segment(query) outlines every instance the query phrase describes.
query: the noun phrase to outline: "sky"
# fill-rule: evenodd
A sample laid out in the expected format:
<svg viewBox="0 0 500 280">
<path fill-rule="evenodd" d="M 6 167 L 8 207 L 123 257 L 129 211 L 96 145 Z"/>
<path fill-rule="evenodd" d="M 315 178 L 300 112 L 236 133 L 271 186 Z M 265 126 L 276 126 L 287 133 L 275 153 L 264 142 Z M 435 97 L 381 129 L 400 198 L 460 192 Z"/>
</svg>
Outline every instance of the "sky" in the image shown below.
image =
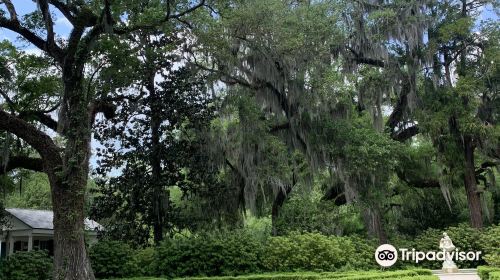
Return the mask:
<svg viewBox="0 0 500 280">
<path fill-rule="evenodd" d="M 54 31 L 61 37 L 67 37 L 71 31 L 72 27 L 71 23 L 56 9 L 52 9 L 52 11 L 55 16 L 54 20 Z M 8 40 L 15 43 L 16 46 L 23 47 L 27 52 L 36 53 L 41 52 L 33 46 L 21 40 L 17 40 L 18 36 L 15 33 L 5 29 L 0 28 L 0 40 Z M 36 10 L 37 6 L 36 2 L 28 0 L 13 0 L 12 2 L 16 8 L 19 17 L 21 17 Z M 5 8 L 1 3 L 0 6 L 3 10 Z"/>
</svg>

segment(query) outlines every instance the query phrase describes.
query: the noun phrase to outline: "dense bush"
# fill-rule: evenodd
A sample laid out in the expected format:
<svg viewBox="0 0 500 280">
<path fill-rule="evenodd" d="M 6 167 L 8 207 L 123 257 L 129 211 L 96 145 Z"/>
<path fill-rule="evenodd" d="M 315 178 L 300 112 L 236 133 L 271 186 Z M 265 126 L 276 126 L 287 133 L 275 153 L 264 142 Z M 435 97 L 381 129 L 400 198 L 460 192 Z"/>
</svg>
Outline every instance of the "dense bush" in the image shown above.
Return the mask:
<svg viewBox="0 0 500 280">
<path fill-rule="evenodd" d="M 205 275 L 209 276 L 216 275 L 227 275 L 242 274 L 261 271 L 260 258 L 262 254 L 262 241 L 257 239 L 254 235 L 244 230 L 238 230 L 230 232 L 206 234 L 199 236 L 183 237 L 167 240 L 161 244 L 158 249 L 158 260 L 159 274 L 167 276 L 182 276 Z"/>
<path fill-rule="evenodd" d="M 215 275 L 233 275 L 251 273 L 263 271 L 296 271 L 300 270 L 319 271 L 329 271 L 341 269 L 368 269 L 377 267 L 373 257 L 375 246 L 360 238 L 350 237 L 325 236 L 318 233 L 292 234 L 288 236 L 272 237 L 262 240 L 256 237 L 251 233 L 244 230 L 239 230 L 232 232 L 177 238 L 165 241 L 157 250 L 159 274 L 172 277 L 184 276 Z"/>
<path fill-rule="evenodd" d="M 483 280 L 489 280 L 490 278 L 490 274 L 494 272 L 500 272 L 500 267 L 491 267 L 481 266 L 477 268 L 477 270 L 479 277 Z"/>
<path fill-rule="evenodd" d="M 325 236 L 318 233 L 308 233 L 306 234 L 294 234 L 287 236 L 269 238 L 266 244 L 265 251 L 263 258 L 263 265 L 266 270 L 273 271 L 319 270 L 330 271 L 345 267 L 356 268 L 362 268 L 367 269 L 374 263 L 373 254 L 375 247 L 370 247 L 356 239 L 355 242 L 347 237 Z"/>
<path fill-rule="evenodd" d="M 428 280 L 437 280 L 438 278 L 432 275 L 431 270 L 416 269 L 411 270 L 391 271 L 386 272 L 378 271 L 359 271 L 337 272 L 324 272 L 320 273 L 308 272 L 282 273 L 267 273 L 251 275 L 235 276 L 204 277 L 186 278 L 190 280 L 320 280 L 347 279 L 352 280 L 371 279 L 375 280 L 380 279 L 403 279 L 407 280 L 411 279 Z"/>
<path fill-rule="evenodd" d="M 358 236 L 351 236 L 344 238 L 344 242 L 349 242 L 354 248 L 354 252 L 349 257 L 347 265 L 344 267 L 345 269 L 360 270 L 366 270 L 379 268 L 379 266 L 374 259 L 374 253 L 378 245 L 378 241 L 374 240 L 367 240 Z"/>
<path fill-rule="evenodd" d="M 123 277 L 134 275 L 133 258 L 135 254 L 134 250 L 129 245 L 119 241 L 101 241 L 91 247 L 89 254 L 92 266 L 96 277 L 100 278 Z"/>
<path fill-rule="evenodd" d="M 132 258 L 127 265 L 127 269 L 131 270 L 130 274 L 136 276 L 154 276 L 158 274 L 158 269 L 157 264 L 158 266 L 156 250 L 152 247 L 147 247 L 149 248 L 139 249 L 135 251 Z"/>
<path fill-rule="evenodd" d="M 266 253 L 263 260 L 263 265 L 267 270 L 276 271 L 311 270 L 332 270 L 341 267 L 347 263 L 347 254 L 343 254 L 341 248 L 339 239 L 332 238 L 319 234 L 292 234 L 290 237 L 273 237 L 269 239 L 266 245 Z"/>
<path fill-rule="evenodd" d="M 496 271 L 491 273 L 490 272 L 489 280 L 500 280 L 500 271 Z"/>
<path fill-rule="evenodd" d="M 0 279 L 9 280 L 47 280 L 52 279 L 52 260 L 48 255 L 47 251 L 32 251 L 28 252 L 17 252 L 0 262 Z"/>
<path fill-rule="evenodd" d="M 485 230 L 482 236 L 481 241 L 482 246 L 483 256 L 488 265 L 496 267 L 500 267 L 500 224 L 489 228 Z"/>
</svg>

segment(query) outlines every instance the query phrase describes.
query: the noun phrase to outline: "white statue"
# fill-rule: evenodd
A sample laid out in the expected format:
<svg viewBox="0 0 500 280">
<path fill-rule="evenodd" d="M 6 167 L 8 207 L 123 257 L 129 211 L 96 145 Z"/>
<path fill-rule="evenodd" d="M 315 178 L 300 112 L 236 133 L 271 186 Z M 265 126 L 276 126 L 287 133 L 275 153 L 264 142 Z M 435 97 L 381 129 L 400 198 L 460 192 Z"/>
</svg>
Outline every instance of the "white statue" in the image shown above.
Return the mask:
<svg viewBox="0 0 500 280">
<path fill-rule="evenodd" d="M 456 248 L 453 243 L 451 239 L 447 234 L 447 232 L 443 233 L 443 237 L 440 241 L 440 243 L 439 248 L 445 252 L 445 259 L 443 263 L 443 268 L 442 266 L 443 271 L 447 273 L 451 273 L 458 272 L 458 269 L 456 265 L 453 261 L 450 254 Z"/>
</svg>

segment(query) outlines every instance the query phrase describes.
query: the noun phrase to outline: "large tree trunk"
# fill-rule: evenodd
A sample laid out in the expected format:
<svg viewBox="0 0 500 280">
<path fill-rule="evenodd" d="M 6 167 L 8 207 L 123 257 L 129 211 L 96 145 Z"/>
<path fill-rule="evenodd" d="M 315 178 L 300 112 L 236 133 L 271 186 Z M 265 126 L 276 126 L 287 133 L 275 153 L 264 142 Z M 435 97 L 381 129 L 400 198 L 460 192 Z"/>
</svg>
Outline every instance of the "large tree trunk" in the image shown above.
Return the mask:
<svg viewBox="0 0 500 280">
<path fill-rule="evenodd" d="M 67 184 L 52 186 L 53 190 L 54 228 L 54 279 L 61 280 L 91 280 L 95 279 L 87 253 L 84 238 L 84 189 L 86 182 L 81 181 L 76 185 L 69 185 Z"/>
<path fill-rule="evenodd" d="M 474 157 L 474 149 L 475 149 L 472 138 L 469 136 L 465 136 L 463 142 L 464 140 L 464 157 L 465 161 L 464 172 L 464 181 L 467 197 L 470 216 L 470 221 L 471 225 L 475 228 L 482 228 L 483 226 L 482 208 L 481 207 L 480 194 L 478 191 L 475 172 Z"/>
<path fill-rule="evenodd" d="M 51 186 L 54 217 L 54 279 L 61 280 L 95 280 L 87 252 L 84 237 L 85 229 L 84 224 L 85 214 L 84 209 L 89 166 L 91 132 L 91 117 L 88 107 L 88 102 L 82 90 L 82 78 L 78 73 L 64 80 L 65 92 L 63 100 L 67 109 L 61 116 L 59 121 L 63 122 L 64 132 L 66 139 L 66 145 L 63 158 L 62 172 L 56 172 L 49 175 Z"/>
</svg>

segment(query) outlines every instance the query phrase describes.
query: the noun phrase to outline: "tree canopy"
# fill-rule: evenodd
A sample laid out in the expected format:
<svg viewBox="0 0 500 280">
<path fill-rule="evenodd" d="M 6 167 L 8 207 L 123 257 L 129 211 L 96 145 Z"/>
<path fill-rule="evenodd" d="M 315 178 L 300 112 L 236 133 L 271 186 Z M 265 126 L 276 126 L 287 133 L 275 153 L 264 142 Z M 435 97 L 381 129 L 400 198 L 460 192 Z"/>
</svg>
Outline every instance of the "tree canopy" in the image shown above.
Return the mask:
<svg viewBox="0 0 500 280">
<path fill-rule="evenodd" d="M 478 21 L 486 10 L 498 11 L 497 0 L 388 0 L 339 0 L 107 1 L 78 1 L 38 0 L 30 13 L 19 14 L 21 3 L 0 0 L 0 30 L 9 30 L 21 38 L 22 42 L 38 49 L 40 54 L 29 53 L 21 43 L 8 39 L 0 43 L 0 182 L 6 206 L 54 209 L 55 248 L 54 262 L 57 279 L 94 279 L 84 243 L 83 222 L 86 215 L 104 224 L 107 238 L 124 240 L 140 248 L 177 235 L 243 227 L 253 218 L 271 219 L 271 234 L 278 235 L 296 231 L 317 231 L 333 235 L 360 234 L 383 243 L 399 234 L 413 236 L 431 227 L 452 226 L 467 221 L 476 229 L 500 222 L 500 186 L 496 180 L 500 163 L 499 95 L 500 55 L 498 17 Z M 72 30 L 67 34 L 57 34 L 55 27 L 59 17 L 68 21 Z"/>
</svg>

